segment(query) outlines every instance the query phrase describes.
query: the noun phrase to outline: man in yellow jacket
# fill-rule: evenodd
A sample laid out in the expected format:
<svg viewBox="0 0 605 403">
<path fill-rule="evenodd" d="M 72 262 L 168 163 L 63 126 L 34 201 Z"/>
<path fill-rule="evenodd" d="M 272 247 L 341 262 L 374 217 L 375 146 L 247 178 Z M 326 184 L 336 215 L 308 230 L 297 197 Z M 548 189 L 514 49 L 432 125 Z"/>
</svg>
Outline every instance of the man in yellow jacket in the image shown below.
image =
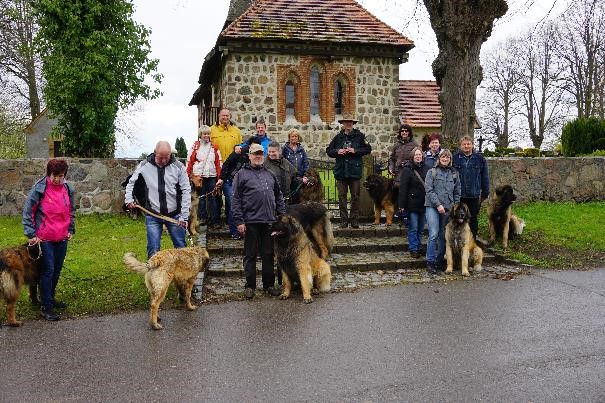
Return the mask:
<svg viewBox="0 0 605 403">
<path fill-rule="evenodd" d="M 218 122 L 210 127 L 211 131 L 210 142 L 218 148 L 223 159 L 224 162 L 235 149 L 238 154 L 242 151 L 237 146 L 242 143 L 242 137 L 239 128 L 230 121 L 230 111 L 225 108 L 220 110 L 218 117 Z M 231 180 L 227 180 L 222 183 L 225 200 L 225 216 L 228 224 L 230 219 L 231 196 L 233 191 Z M 220 205 L 219 207 L 219 217 L 220 215 Z"/>
</svg>

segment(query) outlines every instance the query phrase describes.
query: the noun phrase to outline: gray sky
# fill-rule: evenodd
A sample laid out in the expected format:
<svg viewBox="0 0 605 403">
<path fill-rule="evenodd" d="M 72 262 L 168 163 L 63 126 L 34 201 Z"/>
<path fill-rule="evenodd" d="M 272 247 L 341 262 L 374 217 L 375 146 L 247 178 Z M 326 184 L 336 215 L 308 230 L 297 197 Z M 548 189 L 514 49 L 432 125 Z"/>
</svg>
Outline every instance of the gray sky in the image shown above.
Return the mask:
<svg viewBox="0 0 605 403">
<path fill-rule="evenodd" d="M 227 15 L 229 0 L 165 0 L 159 1 L 133 0 L 136 8 L 135 19 L 152 30 L 151 38 L 152 56 L 160 60 L 159 71 L 165 76 L 160 88 L 164 96 L 152 101 L 140 103 L 122 119 L 131 138 L 120 137 L 116 153 L 118 157 L 139 157 L 143 152 L 150 153 L 158 140 L 168 140 L 173 146 L 177 137 L 183 137 L 189 148 L 197 135 L 196 108 L 187 105 L 198 85 L 197 81 L 204 57 L 213 46 Z M 437 54 L 436 41 L 421 0 L 357 0 L 369 11 L 415 42 L 416 47 L 410 52 L 409 62 L 400 67 L 400 79 L 432 80 L 431 64 Z M 510 36 L 529 30 L 545 18 L 557 17 L 571 0 L 509 0 L 509 13 L 496 23 L 492 36 L 482 49 L 496 46 Z"/>
</svg>

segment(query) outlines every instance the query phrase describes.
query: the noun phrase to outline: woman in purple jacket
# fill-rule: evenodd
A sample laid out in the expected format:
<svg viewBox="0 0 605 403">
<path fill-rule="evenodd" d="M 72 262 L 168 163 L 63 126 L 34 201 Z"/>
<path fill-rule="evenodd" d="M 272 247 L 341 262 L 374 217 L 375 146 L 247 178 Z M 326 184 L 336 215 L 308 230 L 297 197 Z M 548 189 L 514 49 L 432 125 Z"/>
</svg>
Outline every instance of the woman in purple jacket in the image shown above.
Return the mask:
<svg viewBox="0 0 605 403">
<path fill-rule="evenodd" d="M 67 306 L 62 302 L 55 299 L 55 292 L 67 250 L 67 243 L 72 237 L 75 232 L 75 213 L 74 190 L 72 186 L 64 181 L 68 166 L 66 160 L 52 159 L 47 164 L 46 175 L 34 185 L 24 205 L 22 221 L 29 245 L 40 244 L 42 255 L 42 268 L 39 281 L 41 304 L 41 315 L 45 320 L 55 321 L 61 319 L 54 309 L 63 309 Z"/>
</svg>

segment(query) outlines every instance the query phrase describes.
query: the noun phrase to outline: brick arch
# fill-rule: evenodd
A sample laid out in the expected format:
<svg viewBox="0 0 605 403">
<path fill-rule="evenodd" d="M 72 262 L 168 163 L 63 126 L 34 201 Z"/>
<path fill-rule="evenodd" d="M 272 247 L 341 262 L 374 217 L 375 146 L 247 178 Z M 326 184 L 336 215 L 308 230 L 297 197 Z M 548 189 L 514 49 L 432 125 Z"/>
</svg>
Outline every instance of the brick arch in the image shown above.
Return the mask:
<svg viewBox="0 0 605 403">
<path fill-rule="evenodd" d="M 326 64 L 321 61 L 317 59 L 310 59 L 307 68 L 306 75 L 308 78 L 308 84 L 309 96 L 308 98 L 309 116 L 308 120 L 310 120 L 311 85 L 311 70 L 316 67 L 318 68 L 319 72 L 319 115 L 323 122 L 328 115 L 329 111 L 329 105 L 327 102 L 326 94 L 327 86 L 327 68 Z"/>
<path fill-rule="evenodd" d="M 328 112 L 326 115 L 332 122 L 335 118 L 335 110 L 334 106 L 335 102 L 334 95 L 334 86 L 336 81 L 340 81 L 343 85 L 343 113 L 349 113 L 356 114 L 355 90 L 356 86 L 354 68 L 349 68 L 340 67 L 332 70 L 329 75 L 327 99 L 326 103 L 330 106 Z"/>
<path fill-rule="evenodd" d="M 277 117 L 279 122 L 284 122 L 286 118 L 286 96 L 285 87 L 287 82 L 293 79 L 295 87 L 295 118 L 300 122 L 304 122 L 304 89 L 305 81 L 298 70 L 295 66 L 284 66 L 278 65 L 277 70 L 277 83 L 278 87 L 277 92 L 278 103 L 277 110 Z"/>
</svg>

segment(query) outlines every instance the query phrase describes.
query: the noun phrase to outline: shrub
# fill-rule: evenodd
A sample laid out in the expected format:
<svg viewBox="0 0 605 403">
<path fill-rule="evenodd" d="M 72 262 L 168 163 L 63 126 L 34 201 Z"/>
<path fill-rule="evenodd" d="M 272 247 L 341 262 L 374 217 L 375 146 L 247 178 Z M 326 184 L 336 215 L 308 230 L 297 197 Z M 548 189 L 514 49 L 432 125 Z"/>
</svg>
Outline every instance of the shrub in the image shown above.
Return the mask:
<svg viewBox="0 0 605 403">
<path fill-rule="evenodd" d="M 523 156 L 526 157 L 539 157 L 540 155 L 540 150 L 536 148 L 525 148 L 522 153 Z"/>
<path fill-rule="evenodd" d="M 593 144 L 593 150 L 605 150 L 605 137 L 600 137 L 602 138 L 598 138 Z"/>
<path fill-rule="evenodd" d="M 577 118 L 567 123 L 563 128 L 561 140 L 563 155 L 568 156 L 574 156 L 584 154 L 589 154 L 597 148 L 596 144 L 601 138 L 605 137 L 605 121 L 594 117 L 588 118 Z"/>
</svg>

